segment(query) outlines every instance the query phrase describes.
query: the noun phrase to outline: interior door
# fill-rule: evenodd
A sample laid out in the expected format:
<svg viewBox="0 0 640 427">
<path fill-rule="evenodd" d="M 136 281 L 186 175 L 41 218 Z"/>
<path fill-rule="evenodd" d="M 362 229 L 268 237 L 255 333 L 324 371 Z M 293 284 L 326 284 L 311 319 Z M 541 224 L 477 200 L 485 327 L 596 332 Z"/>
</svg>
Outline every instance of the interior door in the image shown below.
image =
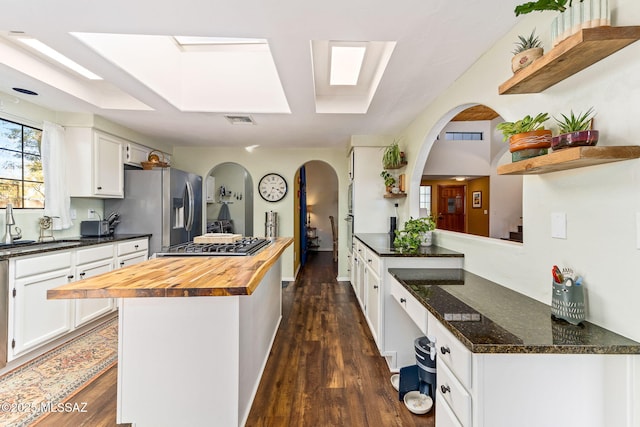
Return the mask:
<svg viewBox="0 0 640 427">
<path fill-rule="evenodd" d="M 465 195 L 466 185 L 443 186 L 438 185 L 438 204 L 437 229 L 461 232 L 465 232 Z"/>
</svg>

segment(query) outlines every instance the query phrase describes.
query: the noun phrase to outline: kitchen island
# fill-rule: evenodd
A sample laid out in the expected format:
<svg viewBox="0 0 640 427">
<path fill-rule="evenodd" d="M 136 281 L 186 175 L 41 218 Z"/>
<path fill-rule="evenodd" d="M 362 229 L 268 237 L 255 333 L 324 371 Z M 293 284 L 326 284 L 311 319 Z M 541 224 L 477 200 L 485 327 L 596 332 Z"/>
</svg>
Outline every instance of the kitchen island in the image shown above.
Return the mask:
<svg viewBox="0 0 640 427">
<path fill-rule="evenodd" d="M 244 425 L 281 319 L 281 255 L 292 242 L 291 238 L 278 238 L 254 256 L 172 257 L 156 258 L 143 263 L 47 291 L 50 299 L 77 298 L 119 298 L 118 423 L 132 423 L 138 427 L 155 426 Z"/>
</svg>

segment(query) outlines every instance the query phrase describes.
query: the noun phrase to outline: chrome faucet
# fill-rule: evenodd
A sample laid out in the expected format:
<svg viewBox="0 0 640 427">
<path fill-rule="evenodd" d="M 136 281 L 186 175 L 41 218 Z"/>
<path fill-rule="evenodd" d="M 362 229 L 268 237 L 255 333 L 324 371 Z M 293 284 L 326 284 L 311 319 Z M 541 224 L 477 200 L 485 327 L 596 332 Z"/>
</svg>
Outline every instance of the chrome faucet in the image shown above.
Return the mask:
<svg viewBox="0 0 640 427">
<path fill-rule="evenodd" d="M 7 204 L 6 209 L 6 230 L 4 238 L 2 243 L 8 244 L 12 244 L 14 239 L 18 240 L 22 237 L 20 228 L 15 227 L 15 235 L 11 231 L 11 227 L 15 225 L 15 220 L 13 216 L 13 209 L 12 204 Z"/>
</svg>

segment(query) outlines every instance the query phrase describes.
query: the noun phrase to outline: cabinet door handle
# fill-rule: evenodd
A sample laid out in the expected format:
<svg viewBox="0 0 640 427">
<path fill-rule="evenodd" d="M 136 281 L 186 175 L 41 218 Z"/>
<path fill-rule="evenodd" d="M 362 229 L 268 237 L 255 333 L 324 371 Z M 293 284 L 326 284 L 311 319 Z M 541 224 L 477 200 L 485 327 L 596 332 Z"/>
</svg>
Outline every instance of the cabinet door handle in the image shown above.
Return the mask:
<svg viewBox="0 0 640 427">
<path fill-rule="evenodd" d="M 102 187 L 100 186 L 97 187 L 98 190 L 102 190 Z"/>
<path fill-rule="evenodd" d="M 367 261 L 368 263 L 372 263 L 372 259 L 368 259 Z"/>
<path fill-rule="evenodd" d="M 74 275 L 69 275 L 66 277 L 70 280 L 74 278 Z"/>
<path fill-rule="evenodd" d="M 374 289 L 378 289 L 378 285 L 374 285 L 373 288 Z"/>
<path fill-rule="evenodd" d="M 125 264 L 125 263 L 123 260 L 121 263 L 120 261 L 120 266 L 124 266 Z"/>
<path fill-rule="evenodd" d="M 449 386 L 441 385 L 441 387 L 440 388 L 442 393 L 445 394 L 448 392 L 450 392 L 450 388 Z"/>
<path fill-rule="evenodd" d="M 135 244 L 137 245 L 134 245 L 134 248 L 137 249 L 139 248 L 139 245 Z"/>
<path fill-rule="evenodd" d="M 400 303 L 406 303 L 406 299 L 404 298 L 400 298 Z"/>
<path fill-rule="evenodd" d="M 79 275 L 79 276 L 84 277 L 86 274 L 86 272 L 81 272 Z"/>
<path fill-rule="evenodd" d="M 444 355 L 448 353 L 450 354 L 451 353 L 449 348 L 445 346 L 442 346 L 441 349 L 440 348 L 442 354 Z"/>
</svg>

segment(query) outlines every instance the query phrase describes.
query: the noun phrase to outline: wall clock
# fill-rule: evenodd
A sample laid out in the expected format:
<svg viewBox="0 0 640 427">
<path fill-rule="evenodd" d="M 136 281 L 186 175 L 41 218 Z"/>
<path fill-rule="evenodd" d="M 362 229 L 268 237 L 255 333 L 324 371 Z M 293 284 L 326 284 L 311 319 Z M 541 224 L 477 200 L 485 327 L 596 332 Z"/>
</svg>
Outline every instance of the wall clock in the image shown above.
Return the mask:
<svg viewBox="0 0 640 427">
<path fill-rule="evenodd" d="M 274 173 L 269 173 L 262 177 L 259 182 L 258 187 L 260 196 L 265 200 L 269 202 L 277 202 L 283 199 L 287 193 L 287 182 L 281 175 Z"/>
</svg>

